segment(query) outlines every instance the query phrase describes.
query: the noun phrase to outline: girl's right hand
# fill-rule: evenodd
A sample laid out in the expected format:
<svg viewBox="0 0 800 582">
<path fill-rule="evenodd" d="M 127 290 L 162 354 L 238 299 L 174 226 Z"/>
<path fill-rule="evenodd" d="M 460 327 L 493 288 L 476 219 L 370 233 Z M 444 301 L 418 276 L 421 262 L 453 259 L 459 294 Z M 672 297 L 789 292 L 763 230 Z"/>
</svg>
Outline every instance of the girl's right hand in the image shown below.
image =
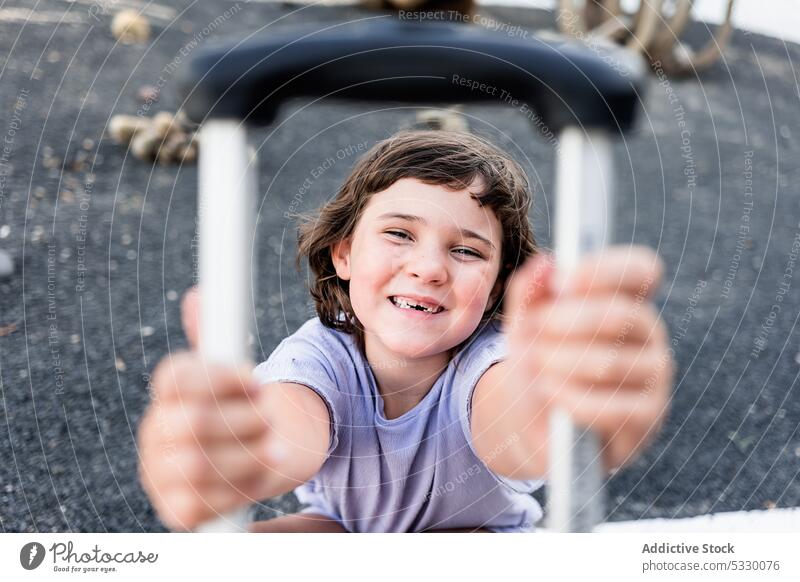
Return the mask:
<svg viewBox="0 0 800 582">
<path fill-rule="evenodd" d="M 191 289 L 184 297 L 182 304 L 182 322 L 192 351 L 164 357 L 152 375 L 152 400 L 139 427 L 140 479 L 162 522 L 171 529 L 189 530 L 209 519 L 256 500 L 267 497 L 270 491 L 270 475 L 274 474 L 275 460 L 269 453 L 270 441 L 269 422 L 262 412 L 259 387 L 251 375 L 252 366 L 236 369 L 208 364 L 197 351 L 199 300 L 197 289 Z"/>
</svg>

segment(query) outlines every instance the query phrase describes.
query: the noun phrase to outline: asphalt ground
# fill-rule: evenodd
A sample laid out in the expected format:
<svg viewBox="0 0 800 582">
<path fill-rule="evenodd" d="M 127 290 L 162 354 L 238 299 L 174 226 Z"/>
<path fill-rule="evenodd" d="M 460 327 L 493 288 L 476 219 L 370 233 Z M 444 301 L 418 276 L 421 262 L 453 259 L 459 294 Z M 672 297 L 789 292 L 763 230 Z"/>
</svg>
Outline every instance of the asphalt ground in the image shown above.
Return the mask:
<svg viewBox="0 0 800 582">
<path fill-rule="evenodd" d="M 294 7 L 275 4 L 178 1 L 148 8 L 154 29 L 151 45 L 117 45 L 109 32 L 111 3 L 51 0 L 36 3 L 7 1 L 0 8 L 0 132 L 4 135 L 0 201 L 0 247 L 14 257 L 16 273 L 0 282 L 0 526 L 3 531 L 163 531 L 137 480 L 135 430 L 148 400 L 148 375 L 161 357 L 186 345 L 180 326 L 178 298 L 194 281 L 197 166 L 160 166 L 136 160 L 103 133 L 111 114 L 137 112 L 136 89 L 162 81 L 160 100 L 146 113 L 177 108 L 176 86 L 167 66 L 190 44 L 308 21 L 331 22 L 371 15 L 360 8 Z M 678 372 L 669 418 L 653 446 L 609 481 L 608 520 L 693 516 L 713 512 L 800 506 L 800 424 L 797 265 L 800 236 L 800 122 L 796 68 L 800 47 L 737 30 L 722 62 L 696 78 L 651 77 L 639 130 L 617 145 L 618 189 L 617 240 L 654 246 L 667 264 L 667 277 L 657 301 L 671 332 Z M 294 225 L 283 216 L 287 210 L 311 211 L 334 193 L 357 156 L 336 153 L 370 145 L 414 121 L 414 109 L 325 102 L 291 104 L 278 125 L 252 133 L 261 155 L 258 242 L 257 351 L 261 359 L 313 314 L 303 275 L 294 271 Z M 523 163 L 538 191 L 531 218 L 541 244 L 551 244 L 554 148 L 515 107 L 499 105 L 465 108 L 473 130 L 494 140 Z M 532 10 L 493 7 L 481 10 L 499 22 L 536 29 L 553 27 L 553 15 Z M 296 509 L 297 503 L 291 495 L 256 506 L 257 518 Z M 219 21 L 223 11 L 236 6 L 235 14 Z"/>
</svg>

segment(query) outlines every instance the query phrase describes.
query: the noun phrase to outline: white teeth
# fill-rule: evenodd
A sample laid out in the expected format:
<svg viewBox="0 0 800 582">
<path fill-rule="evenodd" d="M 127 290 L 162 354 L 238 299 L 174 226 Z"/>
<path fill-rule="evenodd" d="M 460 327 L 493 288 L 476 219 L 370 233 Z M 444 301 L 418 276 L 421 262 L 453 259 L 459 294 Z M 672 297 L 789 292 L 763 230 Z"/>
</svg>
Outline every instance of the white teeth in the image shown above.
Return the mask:
<svg viewBox="0 0 800 582">
<path fill-rule="evenodd" d="M 424 311 L 428 313 L 439 313 L 443 308 L 439 307 L 431 308 L 416 304 L 410 302 L 402 298 L 392 297 L 391 299 L 394 304 L 399 307 L 405 309 L 415 309 L 419 311 Z"/>
</svg>

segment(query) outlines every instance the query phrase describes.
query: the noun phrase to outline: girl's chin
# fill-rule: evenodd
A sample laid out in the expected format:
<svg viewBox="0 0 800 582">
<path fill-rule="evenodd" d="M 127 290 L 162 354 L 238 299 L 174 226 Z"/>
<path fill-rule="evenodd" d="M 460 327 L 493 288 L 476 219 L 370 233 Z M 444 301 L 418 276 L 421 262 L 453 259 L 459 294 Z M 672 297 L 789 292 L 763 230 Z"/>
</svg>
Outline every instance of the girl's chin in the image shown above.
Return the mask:
<svg viewBox="0 0 800 582">
<path fill-rule="evenodd" d="M 447 351 L 448 347 L 442 345 L 445 338 L 440 337 L 417 330 L 410 329 L 406 331 L 398 330 L 393 330 L 387 333 L 381 335 L 381 343 L 398 358 L 403 358 L 414 359 L 432 356 Z"/>
</svg>

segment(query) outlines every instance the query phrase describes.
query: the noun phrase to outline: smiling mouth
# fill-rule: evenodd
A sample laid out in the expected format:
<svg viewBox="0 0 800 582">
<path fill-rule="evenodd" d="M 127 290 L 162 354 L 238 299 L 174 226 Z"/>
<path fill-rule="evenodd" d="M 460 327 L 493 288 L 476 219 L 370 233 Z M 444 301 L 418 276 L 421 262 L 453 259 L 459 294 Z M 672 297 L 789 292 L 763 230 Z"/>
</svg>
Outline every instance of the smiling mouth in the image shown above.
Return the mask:
<svg viewBox="0 0 800 582">
<path fill-rule="evenodd" d="M 432 306 L 425 304 L 420 304 L 409 299 L 395 296 L 388 297 L 392 304 L 401 309 L 407 309 L 420 311 L 425 313 L 436 314 L 443 312 L 446 309 L 441 306 Z"/>
</svg>

